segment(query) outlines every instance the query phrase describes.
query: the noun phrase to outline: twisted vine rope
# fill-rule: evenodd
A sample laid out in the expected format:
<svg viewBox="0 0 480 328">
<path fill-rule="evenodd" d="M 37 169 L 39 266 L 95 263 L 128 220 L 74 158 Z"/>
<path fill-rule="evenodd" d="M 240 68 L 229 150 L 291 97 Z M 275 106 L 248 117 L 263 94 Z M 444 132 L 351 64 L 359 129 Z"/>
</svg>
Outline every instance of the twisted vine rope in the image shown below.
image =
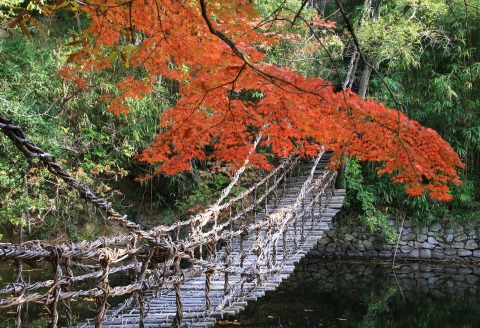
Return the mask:
<svg viewBox="0 0 480 328">
<path fill-rule="evenodd" d="M 254 281 L 260 284 L 263 277 L 280 271 L 286 264 L 286 256 L 298 250 L 286 248 L 287 240 L 286 232 L 289 225 L 297 224 L 317 206 L 327 203 L 333 192 L 336 172 L 328 171 L 314 180 L 315 170 L 322 156 L 318 155 L 310 172 L 294 201 L 272 213 L 268 213 L 267 207 L 270 200 L 284 193 L 288 176 L 300 161 L 300 157 L 290 156 L 258 182 L 234 197 L 228 198 L 233 187 L 249 164 L 248 156 L 241 168 L 236 172 L 230 184 L 222 192 L 216 203 L 197 215 L 169 226 L 159 226 L 146 231 L 113 209 L 111 204 L 74 179 L 54 161 L 54 156 L 47 153 L 26 137 L 21 127 L 0 114 L 0 128 L 28 158 L 37 158 L 56 176 L 78 191 L 81 197 L 106 213 L 108 217 L 129 230 L 130 234 L 108 238 L 103 237 L 91 242 L 69 243 L 51 245 L 43 241 L 31 241 L 20 244 L 0 243 L 0 260 L 15 260 L 20 266 L 16 269 L 22 272 L 22 263 L 30 261 L 50 263 L 53 270 L 53 279 L 28 283 L 21 279 L 0 289 L 0 308 L 16 307 L 21 310 L 21 304 L 32 302 L 47 305 L 50 309 L 52 327 L 57 326 L 59 318 L 58 306 L 61 301 L 65 305 L 68 326 L 72 325 L 70 300 L 84 298 L 96 300 L 98 306 L 95 324 L 98 328 L 104 321 L 117 315 L 125 308 L 137 301 L 140 307 L 140 326 L 144 325 L 145 314 L 143 296 L 145 292 L 160 291 L 161 286 L 172 286 L 177 312 L 173 325 L 180 326 L 183 314 L 180 287 L 187 279 L 204 275 L 206 284 L 203 316 L 219 311 L 248 291 L 244 284 Z M 216 272 L 224 275 L 223 296 L 217 306 L 213 307 L 209 296 L 211 278 Z M 123 295 L 133 295 L 118 309 L 108 315 L 108 298 Z M 125 280 L 124 285 L 112 287 L 110 283 L 111 278 L 120 275 L 131 278 Z M 249 219 L 263 205 L 266 214 L 263 220 Z M 90 281 L 95 286 L 85 289 L 73 290 L 76 283 Z M 225 253 L 222 258 L 217 258 L 215 249 L 218 244 L 225 244 Z M 283 260 L 277 260 L 278 243 L 283 237 Z M 251 154 L 260 142 L 263 135 L 259 134 L 252 146 Z M 235 282 L 228 281 L 230 275 L 240 275 L 241 279 Z M 245 259 L 253 256 L 256 260 L 245 266 Z M 293 236 L 296 245 L 306 236 Z M 253 246 L 245 247 L 244 241 L 255 240 Z M 203 259 L 205 248 L 207 252 L 207 258 Z M 237 248 L 240 252 L 230 252 Z M 309 194 L 314 196 L 307 200 Z"/>
</svg>

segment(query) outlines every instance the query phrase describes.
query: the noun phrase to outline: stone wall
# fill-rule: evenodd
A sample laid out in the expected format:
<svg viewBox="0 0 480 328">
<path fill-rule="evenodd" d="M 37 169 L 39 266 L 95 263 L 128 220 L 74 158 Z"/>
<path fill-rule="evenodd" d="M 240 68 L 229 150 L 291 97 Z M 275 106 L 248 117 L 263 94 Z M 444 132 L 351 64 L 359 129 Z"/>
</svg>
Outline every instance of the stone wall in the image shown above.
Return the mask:
<svg viewBox="0 0 480 328">
<path fill-rule="evenodd" d="M 334 222 L 334 229 L 327 232 L 318 242 L 315 248 L 311 251 L 312 255 L 335 256 L 354 258 L 392 258 L 396 250 L 396 257 L 400 259 L 423 259 L 454 260 L 464 262 L 480 261 L 480 227 L 470 228 L 459 226 L 453 227 L 445 226 L 440 223 L 435 223 L 428 227 L 415 227 L 406 219 L 403 228 L 393 226 L 401 236 L 397 249 L 396 242 L 386 243 L 381 235 L 369 233 L 365 227 L 356 226 L 346 227 Z"/>
<path fill-rule="evenodd" d="M 393 286 L 400 287 L 403 293 L 407 298 L 419 294 L 430 294 L 436 297 L 445 297 L 451 295 L 462 297 L 466 295 L 479 295 L 480 268 L 475 266 L 470 267 L 453 263 L 409 262 L 400 262 L 394 271 L 391 267 L 391 261 L 385 262 L 379 262 L 348 260 L 349 261 L 331 260 L 314 256 L 307 256 L 297 265 L 295 271 L 286 284 L 292 286 L 314 280 L 319 289 L 327 291 L 336 291 L 340 290 L 344 293 L 356 294 L 363 290 L 372 290 L 383 291 Z"/>
</svg>

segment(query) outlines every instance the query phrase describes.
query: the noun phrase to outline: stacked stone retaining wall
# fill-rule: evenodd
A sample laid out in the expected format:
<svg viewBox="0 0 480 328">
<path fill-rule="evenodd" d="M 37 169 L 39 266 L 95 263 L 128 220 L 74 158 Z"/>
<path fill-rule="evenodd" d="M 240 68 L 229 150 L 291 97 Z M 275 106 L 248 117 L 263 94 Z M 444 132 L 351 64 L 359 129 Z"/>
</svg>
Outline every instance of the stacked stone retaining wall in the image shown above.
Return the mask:
<svg viewBox="0 0 480 328">
<path fill-rule="evenodd" d="M 288 279 L 286 286 L 295 286 L 312 280 L 316 282 L 316 288 L 326 291 L 334 291 L 338 290 L 355 295 L 361 290 L 371 290 L 384 291 L 394 286 L 400 287 L 406 298 L 420 293 L 431 294 L 437 297 L 443 297 L 451 295 L 458 297 L 463 297 L 467 295 L 479 295 L 480 268 L 476 266 L 465 266 L 465 264 L 421 262 L 404 262 L 397 265 L 394 271 L 391 267 L 391 262 L 379 262 L 348 260 L 330 260 L 313 256 L 308 256 L 302 260 L 296 268 L 294 275 Z"/>
<path fill-rule="evenodd" d="M 475 228 L 460 226 L 451 227 L 446 224 L 438 223 L 422 227 L 414 227 L 410 221 L 406 220 L 402 228 L 390 222 L 400 235 L 400 239 L 397 246 L 397 241 L 388 243 L 381 234 L 370 233 L 365 227 L 357 226 L 344 227 L 334 222 L 334 229 L 327 232 L 325 236 L 321 238 L 315 248 L 311 251 L 312 255 L 335 256 L 354 258 L 392 258 L 396 253 L 396 258 L 403 259 L 421 259 L 454 260 L 464 262 L 471 262 L 480 261 L 480 227 Z"/>
</svg>

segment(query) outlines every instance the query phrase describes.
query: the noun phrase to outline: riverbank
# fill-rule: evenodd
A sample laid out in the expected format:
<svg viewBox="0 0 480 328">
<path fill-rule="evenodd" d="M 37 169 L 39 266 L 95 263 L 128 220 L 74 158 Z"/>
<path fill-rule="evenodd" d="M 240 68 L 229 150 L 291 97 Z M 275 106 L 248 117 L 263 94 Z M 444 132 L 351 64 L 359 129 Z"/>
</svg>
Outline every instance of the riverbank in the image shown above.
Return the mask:
<svg viewBox="0 0 480 328">
<path fill-rule="evenodd" d="M 298 264 L 294 273 L 287 281 L 283 282 L 278 290 L 247 306 L 245 311 L 234 317 L 227 318 L 232 327 L 265 328 L 282 327 L 312 327 L 347 328 L 356 327 L 367 328 L 426 327 L 430 328 L 445 327 L 478 327 L 478 307 L 480 303 L 480 268 L 464 263 L 449 263 L 437 261 L 399 261 L 393 270 L 390 261 L 352 260 L 332 259 L 309 255 Z"/>
<path fill-rule="evenodd" d="M 449 260 L 461 262 L 480 262 L 480 226 L 476 227 L 465 225 L 453 225 L 446 223 L 434 223 L 429 226 L 413 226 L 411 220 L 405 220 L 402 224 L 391 221 L 390 225 L 397 233 L 398 239 L 392 242 L 387 242 L 382 234 L 369 232 L 366 227 L 355 225 L 343 225 L 337 222 L 333 223 L 333 229 L 327 232 L 318 242 L 311 252 L 312 255 L 317 256 L 342 257 L 356 259 L 366 258 L 371 259 L 378 258 L 383 259 L 394 258 L 409 260 Z"/>
</svg>

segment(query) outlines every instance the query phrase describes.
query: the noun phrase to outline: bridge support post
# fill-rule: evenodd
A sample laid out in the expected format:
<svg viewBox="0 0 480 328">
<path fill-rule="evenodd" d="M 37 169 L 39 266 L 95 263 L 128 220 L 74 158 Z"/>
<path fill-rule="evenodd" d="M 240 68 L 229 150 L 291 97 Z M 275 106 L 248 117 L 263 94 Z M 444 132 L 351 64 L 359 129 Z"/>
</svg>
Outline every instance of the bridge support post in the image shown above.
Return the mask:
<svg viewBox="0 0 480 328">
<path fill-rule="evenodd" d="M 173 284 L 175 292 L 176 298 L 176 315 L 171 327 L 174 328 L 180 328 L 181 326 L 182 321 L 183 317 L 183 307 L 181 291 L 180 289 L 182 281 L 178 280 Z M 175 259 L 174 270 L 176 273 L 180 272 L 180 258 L 178 257 Z"/>
</svg>

